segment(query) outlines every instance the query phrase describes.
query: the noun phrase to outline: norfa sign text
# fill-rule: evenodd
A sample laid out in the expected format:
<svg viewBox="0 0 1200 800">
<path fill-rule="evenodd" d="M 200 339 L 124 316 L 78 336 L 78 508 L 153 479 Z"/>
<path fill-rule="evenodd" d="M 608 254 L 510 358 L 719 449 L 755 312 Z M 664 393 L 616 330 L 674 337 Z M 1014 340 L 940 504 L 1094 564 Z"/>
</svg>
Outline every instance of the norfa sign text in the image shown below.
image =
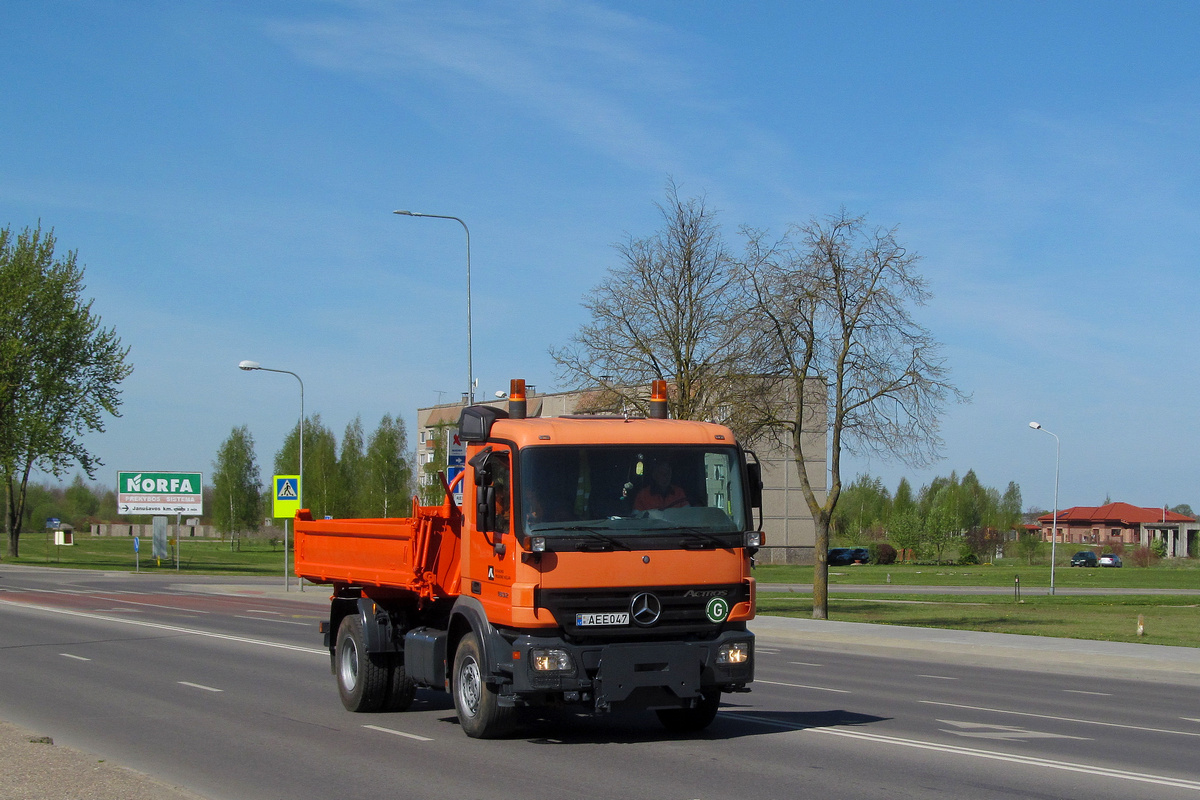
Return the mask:
<svg viewBox="0 0 1200 800">
<path fill-rule="evenodd" d="M 118 512 L 123 515 L 154 514 L 203 514 L 203 482 L 201 473 L 131 471 L 118 473 Z"/>
</svg>

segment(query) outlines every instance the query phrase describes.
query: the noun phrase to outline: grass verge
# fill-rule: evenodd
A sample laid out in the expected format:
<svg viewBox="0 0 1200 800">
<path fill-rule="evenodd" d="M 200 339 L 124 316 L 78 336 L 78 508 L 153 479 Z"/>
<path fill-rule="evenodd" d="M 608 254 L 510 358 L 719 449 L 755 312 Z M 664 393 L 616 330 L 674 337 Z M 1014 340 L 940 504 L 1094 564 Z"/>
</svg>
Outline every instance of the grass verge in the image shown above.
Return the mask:
<svg viewBox="0 0 1200 800">
<path fill-rule="evenodd" d="M 140 538 L 140 553 L 135 554 L 132 537 L 95 537 L 88 535 L 76 535 L 72 546 L 55 546 L 51 538 L 41 532 L 21 533 L 19 549 L 20 557 L 16 559 L 4 558 L 0 563 L 77 568 L 99 570 L 139 571 L 150 573 L 176 572 L 175 548 L 171 545 L 168 557 L 159 561 L 153 558 L 151 537 Z M 179 573 L 206 574 L 282 576 L 284 567 L 284 552 L 281 541 L 273 543 L 267 539 L 243 537 L 233 550 L 229 541 L 223 541 L 185 537 L 179 544 Z"/>
<path fill-rule="evenodd" d="M 1005 558 L 992 565 L 966 566 L 944 566 L 901 564 L 829 567 L 829 585 L 958 586 L 1012 587 L 1019 576 L 1022 587 L 1048 587 L 1050 582 L 1049 564 L 1029 565 Z M 1145 568 L 1126 566 L 1122 568 L 1082 568 L 1057 565 L 1055 572 L 1055 586 L 1065 588 L 1200 589 L 1200 559 L 1185 558 L 1165 560 L 1154 566 Z M 812 582 L 813 566 L 759 565 L 753 574 L 759 583 L 790 583 L 807 584 Z"/>
<path fill-rule="evenodd" d="M 925 595 L 859 596 L 838 594 L 829 598 L 828 611 L 831 620 L 1083 639 L 1195 647 L 1200 647 L 1200 597 L 1188 595 L 1036 596 L 1017 603 L 1010 597 L 990 595 Z M 758 614 L 812 618 L 812 599 L 807 593 L 758 593 Z M 1144 619 L 1144 636 L 1136 635 L 1139 615 Z"/>
</svg>

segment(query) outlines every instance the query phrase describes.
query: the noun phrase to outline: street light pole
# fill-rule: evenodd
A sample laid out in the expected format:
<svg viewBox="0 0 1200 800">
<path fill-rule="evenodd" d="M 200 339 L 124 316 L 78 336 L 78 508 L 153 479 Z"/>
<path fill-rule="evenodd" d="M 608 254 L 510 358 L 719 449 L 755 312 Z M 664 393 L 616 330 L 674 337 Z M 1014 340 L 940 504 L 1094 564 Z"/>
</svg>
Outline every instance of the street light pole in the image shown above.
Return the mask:
<svg viewBox="0 0 1200 800">
<path fill-rule="evenodd" d="M 474 386 L 472 363 L 472 316 L 470 238 L 469 229 L 463 220 L 455 216 L 420 213 L 406 210 L 395 210 L 394 214 L 406 216 L 452 220 L 458 222 L 464 229 L 466 236 L 466 279 L 467 301 L 467 354 L 468 382 L 467 405 L 473 404 Z"/>
<path fill-rule="evenodd" d="M 1050 594 L 1055 595 L 1055 557 L 1057 537 L 1057 523 L 1058 501 L 1060 456 L 1060 441 L 1057 435 L 1045 429 L 1038 422 L 1029 422 L 1030 427 L 1053 436 L 1056 442 L 1056 458 L 1053 519 L 1052 524 L 1052 549 L 1050 583 Z"/>
<path fill-rule="evenodd" d="M 305 415 L 304 410 L 304 384 L 299 375 L 290 371 L 263 367 L 256 361 L 243 360 L 239 364 L 239 368 L 245 371 L 265 371 L 291 375 L 299 381 L 300 391 L 299 456 L 299 477 L 297 489 L 297 500 L 300 508 L 304 508 L 303 499 L 303 447 Z M 285 591 L 290 589 L 290 576 L 288 570 L 288 530 L 287 523 L 285 519 L 284 565 Z"/>
</svg>

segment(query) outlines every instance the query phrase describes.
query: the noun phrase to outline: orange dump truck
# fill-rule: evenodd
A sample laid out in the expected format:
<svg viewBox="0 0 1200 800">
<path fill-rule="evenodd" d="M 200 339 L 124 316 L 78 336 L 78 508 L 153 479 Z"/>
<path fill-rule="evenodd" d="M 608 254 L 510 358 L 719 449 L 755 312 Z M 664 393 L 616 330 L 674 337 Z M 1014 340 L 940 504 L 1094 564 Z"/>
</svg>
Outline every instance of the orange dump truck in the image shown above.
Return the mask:
<svg viewBox="0 0 1200 800">
<path fill-rule="evenodd" d="M 322 625 L 342 701 L 350 711 L 405 710 L 419 686 L 451 692 L 463 731 L 477 739 L 503 735 L 519 708 L 559 704 L 602 713 L 618 706 L 655 710 L 665 727 L 697 731 L 714 720 L 722 693 L 745 691 L 753 678 L 754 638 L 746 623 L 754 616 L 755 588 L 750 562 L 761 541 L 751 510 L 762 505 L 760 471 L 725 426 L 666 418 L 665 384 L 655 382 L 651 418 L 603 417 L 526 418 L 523 382 L 514 380 L 508 409 L 474 405 L 462 411 L 457 434 L 466 447 L 466 465 L 439 506 L 414 506 L 411 518 L 314 520 L 302 509 L 295 523 L 295 570 L 301 578 L 333 586 L 330 619 Z M 461 488 L 462 508 L 452 497 Z"/>
</svg>

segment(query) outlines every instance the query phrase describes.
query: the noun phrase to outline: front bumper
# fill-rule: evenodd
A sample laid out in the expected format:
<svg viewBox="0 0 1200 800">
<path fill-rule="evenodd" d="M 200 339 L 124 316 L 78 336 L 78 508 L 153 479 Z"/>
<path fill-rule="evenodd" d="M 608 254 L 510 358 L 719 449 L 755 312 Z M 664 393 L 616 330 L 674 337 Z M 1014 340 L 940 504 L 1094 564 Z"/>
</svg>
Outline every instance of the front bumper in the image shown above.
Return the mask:
<svg viewBox="0 0 1200 800">
<path fill-rule="evenodd" d="M 645 708 L 689 707 L 703 694 L 722 691 L 743 691 L 754 678 L 754 636 L 749 630 L 725 630 L 713 640 L 571 644 L 558 637 L 519 636 L 512 643 L 512 675 L 511 692 L 515 700 L 529 704 L 556 701 L 594 704 L 597 710 L 607 710 L 613 704 L 635 705 Z M 530 654 L 537 649 L 555 649 L 567 652 L 571 659 L 571 670 L 550 672 L 534 670 Z M 749 655 L 745 663 L 717 664 L 717 654 L 722 645 L 744 643 Z"/>
</svg>

